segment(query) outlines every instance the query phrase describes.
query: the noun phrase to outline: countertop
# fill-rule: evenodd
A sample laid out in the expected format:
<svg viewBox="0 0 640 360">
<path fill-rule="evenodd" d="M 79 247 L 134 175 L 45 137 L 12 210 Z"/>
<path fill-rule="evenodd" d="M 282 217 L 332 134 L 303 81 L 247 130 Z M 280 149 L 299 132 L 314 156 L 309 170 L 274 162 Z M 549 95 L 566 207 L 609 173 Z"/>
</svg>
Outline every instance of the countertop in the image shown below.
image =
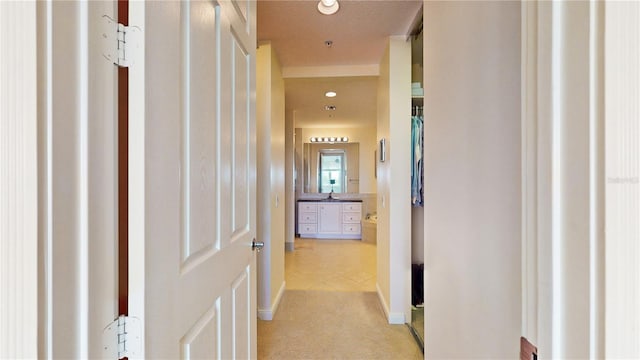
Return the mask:
<svg viewBox="0 0 640 360">
<path fill-rule="evenodd" d="M 323 199 L 299 199 L 296 201 L 301 202 L 362 202 L 362 200 L 360 199 L 334 199 L 336 198 L 330 199 L 327 198 Z"/>
</svg>

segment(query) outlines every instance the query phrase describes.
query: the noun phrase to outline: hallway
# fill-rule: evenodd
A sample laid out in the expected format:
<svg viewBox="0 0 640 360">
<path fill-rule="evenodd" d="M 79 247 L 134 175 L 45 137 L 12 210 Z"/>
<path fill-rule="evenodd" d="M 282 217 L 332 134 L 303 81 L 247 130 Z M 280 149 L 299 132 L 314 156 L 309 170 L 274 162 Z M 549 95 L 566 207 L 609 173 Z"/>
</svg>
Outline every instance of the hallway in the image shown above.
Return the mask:
<svg viewBox="0 0 640 360">
<path fill-rule="evenodd" d="M 422 359 L 423 355 L 406 325 L 388 325 L 375 290 L 376 276 L 376 246 L 355 240 L 322 240 L 296 239 L 296 250 L 285 254 L 286 292 L 272 321 L 258 321 L 258 359 Z"/>
</svg>

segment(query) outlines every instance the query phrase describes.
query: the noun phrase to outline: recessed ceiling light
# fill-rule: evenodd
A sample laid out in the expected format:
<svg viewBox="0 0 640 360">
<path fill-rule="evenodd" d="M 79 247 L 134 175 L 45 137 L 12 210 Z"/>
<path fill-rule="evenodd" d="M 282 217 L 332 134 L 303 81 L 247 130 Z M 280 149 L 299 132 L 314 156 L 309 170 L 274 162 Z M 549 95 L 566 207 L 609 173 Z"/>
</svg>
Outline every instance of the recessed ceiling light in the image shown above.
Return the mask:
<svg viewBox="0 0 640 360">
<path fill-rule="evenodd" d="M 331 15 L 335 13 L 339 10 L 339 5 L 337 1 L 338 0 L 320 0 L 317 7 L 319 11 L 319 12 L 325 15 Z"/>
<path fill-rule="evenodd" d="M 325 93 L 326 98 L 327 97 L 330 97 L 331 98 L 336 96 L 337 94 L 337 93 L 333 91 L 329 91 Z"/>
</svg>

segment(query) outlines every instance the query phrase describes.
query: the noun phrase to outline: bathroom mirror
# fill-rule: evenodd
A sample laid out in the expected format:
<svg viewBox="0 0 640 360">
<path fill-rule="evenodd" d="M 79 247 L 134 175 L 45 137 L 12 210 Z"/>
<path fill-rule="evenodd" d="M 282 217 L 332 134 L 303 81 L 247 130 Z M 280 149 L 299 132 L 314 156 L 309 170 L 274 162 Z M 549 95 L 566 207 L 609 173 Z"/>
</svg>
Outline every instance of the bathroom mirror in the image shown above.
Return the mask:
<svg viewBox="0 0 640 360">
<path fill-rule="evenodd" d="M 329 193 L 333 190 L 334 193 L 359 193 L 359 143 L 304 143 L 303 148 L 303 158 L 302 181 L 304 193 Z"/>
</svg>

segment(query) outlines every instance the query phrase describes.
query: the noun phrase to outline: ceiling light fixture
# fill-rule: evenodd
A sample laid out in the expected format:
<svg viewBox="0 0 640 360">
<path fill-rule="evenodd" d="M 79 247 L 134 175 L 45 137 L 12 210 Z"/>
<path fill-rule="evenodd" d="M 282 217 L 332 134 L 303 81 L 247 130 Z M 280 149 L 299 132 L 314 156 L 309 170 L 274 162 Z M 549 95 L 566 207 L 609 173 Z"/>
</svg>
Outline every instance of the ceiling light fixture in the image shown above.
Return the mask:
<svg viewBox="0 0 640 360">
<path fill-rule="evenodd" d="M 337 93 L 333 91 L 329 91 L 325 93 L 325 96 L 331 98 L 336 96 L 337 94 Z"/>
<path fill-rule="evenodd" d="M 339 5 L 337 0 L 320 0 L 317 7 L 319 12 L 325 15 L 331 15 L 335 13 L 339 10 Z"/>
<path fill-rule="evenodd" d="M 325 110 L 330 111 L 334 111 L 336 110 L 336 106 L 332 105 L 326 105 L 324 108 Z"/>
</svg>

